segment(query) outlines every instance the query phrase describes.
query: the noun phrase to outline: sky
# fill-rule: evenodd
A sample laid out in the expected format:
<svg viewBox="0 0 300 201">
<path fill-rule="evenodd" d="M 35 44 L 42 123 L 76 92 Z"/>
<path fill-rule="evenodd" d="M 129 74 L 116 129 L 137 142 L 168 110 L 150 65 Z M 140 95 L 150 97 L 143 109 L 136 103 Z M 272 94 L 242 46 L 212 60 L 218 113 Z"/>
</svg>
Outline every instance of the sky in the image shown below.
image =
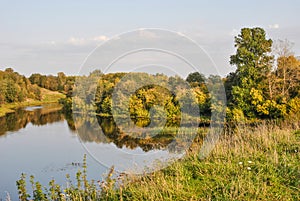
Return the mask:
<svg viewBox="0 0 300 201">
<path fill-rule="evenodd" d="M 294 43 L 293 50 L 296 55 L 300 55 L 300 28 L 299 17 L 300 1 L 296 0 L 281 1 L 277 0 L 256 0 L 248 1 L 236 0 L 220 1 L 214 0 L 206 1 L 196 0 L 192 1 L 160 0 L 143 1 L 131 0 L 93 1 L 65 0 L 41 1 L 35 0 L 19 1 L 9 0 L 11 1 L 0 0 L 0 70 L 10 67 L 16 71 L 27 76 L 33 73 L 54 74 L 62 71 L 69 75 L 76 75 L 80 73 L 89 55 L 94 51 L 96 47 L 128 32 L 136 30 L 140 31 L 146 28 L 153 28 L 167 30 L 183 35 L 194 41 L 204 50 L 214 63 L 219 74 L 223 76 L 235 70 L 234 66 L 229 65 L 229 56 L 235 53 L 234 38 L 243 27 L 261 27 L 265 29 L 268 37 L 275 41 L 279 39 L 287 39 Z M 133 60 L 143 60 L 142 65 L 146 65 L 146 58 L 152 55 L 138 55 L 129 56 Z M 124 67 L 116 67 L 115 71 L 126 71 L 124 62 L 120 62 Z M 133 42 L 129 40 L 119 45 L 131 46 Z M 120 46 L 116 43 L 112 51 L 116 50 L 112 55 L 116 55 L 117 50 Z M 170 47 L 174 48 L 174 40 Z M 151 60 L 149 64 L 156 63 Z M 167 40 L 165 37 L 160 40 Z M 136 62 L 131 65 L 138 65 Z M 98 67 L 102 70 L 105 67 Z"/>
</svg>

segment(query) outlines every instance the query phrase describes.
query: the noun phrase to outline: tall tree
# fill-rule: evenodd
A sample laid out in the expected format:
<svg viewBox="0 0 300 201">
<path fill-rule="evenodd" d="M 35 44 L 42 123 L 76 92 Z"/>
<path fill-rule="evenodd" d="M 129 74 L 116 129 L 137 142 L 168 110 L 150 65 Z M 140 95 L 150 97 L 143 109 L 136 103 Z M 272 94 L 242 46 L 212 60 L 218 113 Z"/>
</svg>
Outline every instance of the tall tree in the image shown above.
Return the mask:
<svg viewBox="0 0 300 201">
<path fill-rule="evenodd" d="M 300 72 L 300 62 L 294 55 L 293 50 L 292 52 L 293 43 L 287 40 L 287 39 L 285 40 L 280 40 L 276 41 L 275 46 L 274 44 L 273 50 L 277 58 L 277 65 L 274 74 L 274 80 L 275 84 L 274 91 L 276 95 L 276 98 L 279 98 L 284 102 L 296 95 L 295 94 L 295 91 L 298 84 L 299 86 Z"/>
<path fill-rule="evenodd" d="M 251 98 L 251 92 L 252 88 L 263 91 L 268 91 L 269 93 L 265 95 L 270 96 L 271 92 L 268 86 L 267 79 L 271 72 L 272 65 L 274 58 L 270 55 L 271 51 L 272 41 L 271 39 L 266 39 L 266 35 L 265 31 L 261 28 L 243 28 L 238 36 L 235 37 L 236 54 L 230 57 L 230 65 L 236 65 L 237 68 L 234 74 L 234 79 L 230 79 L 232 91 L 232 96 L 233 102 L 237 107 L 243 111 L 246 116 L 251 117 L 255 116 Z"/>
<path fill-rule="evenodd" d="M 278 83 L 276 85 L 279 89 L 280 94 L 282 98 L 286 100 L 295 96 L 296 90 L 299 84 L 300 76 L 300 61 L 296 59 L 293 55 L 289 56 L 282 56 L 277 59 L 277 68 L 275 72 L 276 74 Z"/>
</svg>

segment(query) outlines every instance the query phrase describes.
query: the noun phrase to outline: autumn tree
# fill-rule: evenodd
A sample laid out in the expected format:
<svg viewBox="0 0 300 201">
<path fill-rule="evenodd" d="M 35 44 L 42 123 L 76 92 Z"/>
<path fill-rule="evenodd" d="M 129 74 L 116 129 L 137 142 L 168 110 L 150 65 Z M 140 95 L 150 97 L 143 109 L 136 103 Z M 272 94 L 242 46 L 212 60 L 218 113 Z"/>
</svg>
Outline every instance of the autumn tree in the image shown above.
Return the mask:
<svg viewBox="0 0 300 201">
<path fill-rule="evenodd" d="M 299 85 L 300 75 L 300 69 L 299 71 L 300 66 L 300 62 L 294 55 L 293 50 L 292 52 L 293 43 L 287 40 L 278 40 L 275 44 L 273 50 L 277 57 L 277 65 L 274 72 L 274 80 L 273 78 L 274 86 L 274 92 L 276 96 L 277 99 L 281 99 L 282 102 L 285 102 L 294 97 L 297 95 L 297 89 Z"/>
<path fill-rule="evenodd" d="M 227 86 L 233 90 L 231 92 L 232 96 L 232 102 L 234 106 L 243 111 L 244 115 L 248 117 L 255 117 L 255 107 L 252 103 L 252 98 L 253 93 L 253 89 L 265 92 L 267 90 L 269 93 L 265 95 L 271 96 L 270 95 L 270 90 L 268 87 L 267 78 L 271 71 L 273 60 L 273 56 L 270 55 L 271 51 L 272 41 L 271 39 L 267 39 L 265 31 L 261 28 L 243 28 L 238 36 L 235 37 L 235 47 L 237 48 L 236 53 L 230 57 L 230 65 L 236 65 L 237 68 L 234 74 L 229 79 L 231 86 Z"/>
</svg>

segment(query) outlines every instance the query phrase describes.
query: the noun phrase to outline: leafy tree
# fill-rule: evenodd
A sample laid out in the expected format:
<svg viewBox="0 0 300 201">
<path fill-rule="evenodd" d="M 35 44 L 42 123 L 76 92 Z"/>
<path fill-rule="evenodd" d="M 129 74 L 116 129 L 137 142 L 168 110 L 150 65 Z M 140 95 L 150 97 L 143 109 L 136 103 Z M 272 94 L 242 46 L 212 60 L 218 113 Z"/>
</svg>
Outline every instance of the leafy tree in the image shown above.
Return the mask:
<svg viewBox="0 0 300 201">
<path fill-rule="evenodd" d="M 67 76 L 62 72 L 59 72 L 57 75 L 58 86 L 58 90 L 60 91 L 64 91 L 64 85 L 65 85 L 67 80 Z"/>
<path fill-rule="evenodd" d="M 273 56 L 270 55 L 272 43 L 272 39 L 266 39 L 265 31 L 261 28 L 243 28 L 240 33 L 235 39 L 235 46 L 237 49 L 236 54 L 230 57 L 230 64 L 238 66 L 234 74 L 234 79 L 228 79 L 232 82 L 230 88 L 232 88 L 232 103 L 244 112 L 247 117 L 255 117 L 255 111 L 254 107 L 251 103 L 251 92 L 252 88 L 263 91 L 268 91 L 269 93 L 264 95 L 269 95 L 271 91 L 269 90 L 268 85 L 267 79 L 271 72 L 272 65 L 273 61 Z"/>
<path fill-rule="evenodd" d="M 17 89 L 16 85 L 13 80 L 9 79 L 8 81 L 7 79 L 6 91 L 6 95 L 5 93 L 6 98 L 6 102 L 10 103 L 15 102 L 19 101 L 18 100 L 18 96 L 17 98 L 18 92 L 17 94 Z"/>
<path fill-rule="evenodd" d="M 187 76 L 186 81 L 192 85 L 199 85 L 205 83 L 206 78 L 205 77 L 204 75 L 198 72 L 193 72 L 195 73 L 191 73 Z"/>
<path fill-rule="evenodd" d="M 32 84 L 36 84 L 40 86 L 41 82 L 41 79 L 42 75 L 38 73 L 36 73 L 32 74 L 29 78 L 29 79 Z"/>
</svg>

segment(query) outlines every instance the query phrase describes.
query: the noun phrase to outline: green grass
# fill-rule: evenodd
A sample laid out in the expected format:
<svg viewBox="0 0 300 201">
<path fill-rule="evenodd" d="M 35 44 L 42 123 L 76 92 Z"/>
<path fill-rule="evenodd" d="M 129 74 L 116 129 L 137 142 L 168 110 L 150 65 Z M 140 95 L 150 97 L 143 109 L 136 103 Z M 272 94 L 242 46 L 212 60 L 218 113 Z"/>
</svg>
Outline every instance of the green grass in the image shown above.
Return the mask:
<svg viewBox="0 0 300 201">
<path fill-rule="evenodd" d="M 65 96 L 64 94 L 57 92 L 52 91 L 45 89 L 41 89 L 42 99 L 41 101 L 44 102 L 50 103 L 55 102 L 59 102 L 57 101 L 61 98 L 64 98 Z"/>
<path fill-rule="evenodd" d="M 196 150 L 183 160 L 176 162 L 167 168 L 149 175 L 145 175 L 135 178 L 133 182 L 129 182 L 124 185 L 122 192 L 116 189 L 114 200 L 119 200 L 116 198 L 122 196 L 124 200 L 300 200 L 300 142 L 298 136 L 300 131 L 294 131 L 288 128 L 281 128 L 264 125 L 252 130 L 248 128 L 240 128 L 235 135 L 224 135 L 209 157 L 203 160 L 198 159 Z"/>
<path fill-rule="evenodd" d="M 234 134 L 224 134 L 208 157 L 202 160 L 198 158 L 199 151 L 201 143 L 193 145 L 193 148 L 184 159 L 175 162 L 168 167 L 150 174 L 138 175 L 128 175 L 121 178 L 122 184 L 117 187 L 113 187 L 115 182 L 119 179 L 113 179 L 111 170 L 106 179 L 98 184 L 89 184 L 81 185 L 81 188 L 72 187 L 61 191 L 65 194 L 74 195 L 70 200 L 87 200 L 89 194 L 93 195 L 93 200 L 207 200 L 300 200 L 300 136 L 299 123 L 293 124 L 279 125 L 265 123 L 256 127 L 239 126 Z M 84 177 L 80 179 L 78 176 L 78 181 L 85 181 Z"/>
<path fill-rule="evenodd" d="M 14 112 L 15 109 L 28 106 L 34 106 L 51 103 L 57 103 L 60 98 L 64 98 L 65 96 L 65 95 L 58 92 L 54 92 L 46 89 L 41 89 L 42 100 L 37 100 L 29 99 L 23 102 L 10 103 L 2 104 L 0 106 L 0 117 L 3 116 L 8 113 Z"/>
</svg>

